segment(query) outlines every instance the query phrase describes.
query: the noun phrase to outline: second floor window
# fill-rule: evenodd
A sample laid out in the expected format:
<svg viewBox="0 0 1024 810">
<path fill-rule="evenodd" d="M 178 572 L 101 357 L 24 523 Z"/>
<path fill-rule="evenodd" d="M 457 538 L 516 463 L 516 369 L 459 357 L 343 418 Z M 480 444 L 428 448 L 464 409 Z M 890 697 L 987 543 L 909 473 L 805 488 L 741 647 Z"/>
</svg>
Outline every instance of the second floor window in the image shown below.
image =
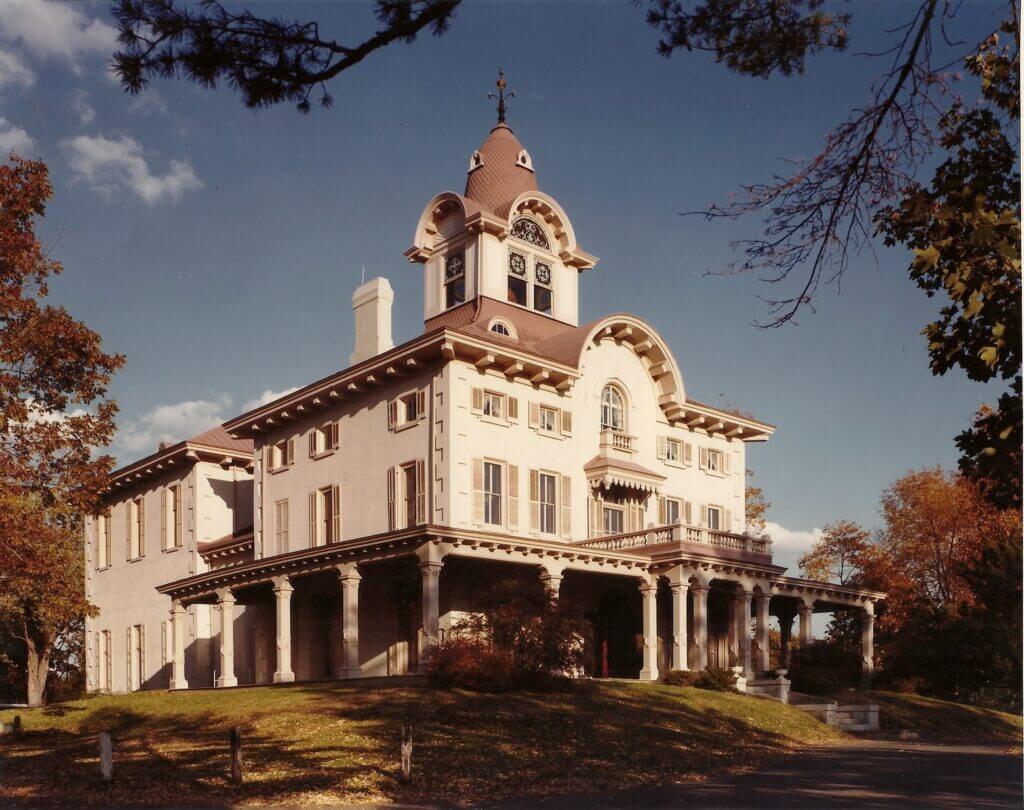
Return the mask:
<svg viewBox="0 0 1024 810">
<path fill-rule="evenodd" d="M 275 502 L 274 507 L 274 527 L 275 547 L 276 553 L 281 554 L 286 553 L 289 549 L 289 503 L 288 499 L 283 499 Z"/>
<path fill-rule="evenodd" d="M 721 451 L 715 450 L 708 450 L 707 455 L 707 469 L 712 472 L 722 472 L 722 455 Z"/>
<path fill-rule="evenodd" d="M 527 306 L 527 261 L 524 255 L 514 252 L 509 253 L 508 302 L 522 306 Z"/>
<path fill-rule="evenodd" d="M 682 461 L 682 444 L 680 441 L 671 439 L 666 441 L 665 450 L 665 458 L 667 461 L 679 463 Z"/>
<path fill-rule="evenodd" d="M 541 262 L 535 262 L 534 277 L 535 281 L 533 294 L 534 298 L 534 310 L 546 314 L 551 314 L 553 306 L 552 275 L 550 266 Z"/>
<path fill-rule="evenodd" d="M 548 533 L 553 534 L 557 532 L 556 516 L 557 494 L 557 480 L 555 475 L 541 472 L 538 476 L 539 529 L 541 533 Z"/>
<path fill-rule="evenodd" d="M 163 510 L 161 518 L 161 524 L 162 546 L 164 550 L 172 550 L 180 547 L 182 542 L 181 509 L 181 487 L 176 485 L 167 488 L 163 494 Z"/>
<path fill-rule="evenodd" d="M 465 255 L 463 250 L 449 255 L 445 259 L 445 276 L 444 280 L 446 308 L 450 308 L 464 302 L 466 298 L 465 277 Z"/>
<path fill-rule="evenodd" d="M 553 433 L 558 430 L 557 424 L 558 418 L 558 409 L 545 406 L 541 406 L 539 414 L 539 428 L 541 431 Z"/>
<path fill-rule="evenodd" d="M 488 391 L 483 392 L 483 406 L 482 411 L 483 415 L 493 417 L 497 419 L 502 419 L 504 411 L 504 399 L 503 395 Z"/>
<path fill-rule="evenodd" d="M 716 506 L 709 506 L 706 508 L 707 518 L 707 528 L 715 531 L 719 531 L 723 530 L 723 520 L 722 509 Z"/>
<path fill-rule="evenodd" d="M 601 404 L 601 429 L 606 430 L 625 431 L 623 398 L 620 392 L 612 385 L 606 385 L 602 391 Z"/>
<path fill-rule="evenodd" d="M 322 488 L 311 493 L 309 498 L 310 538 L 310 546 L 314 547 L 339 542 L 341 538 L 340 487 L 335 485 Z"/>
<path fill-rule="evenodd" d="M 145 555 L 145 511 L 143 498 L 140 497 L 126 503 L 126 556 L 128 560 L 139 559 Z"/>
</svg>

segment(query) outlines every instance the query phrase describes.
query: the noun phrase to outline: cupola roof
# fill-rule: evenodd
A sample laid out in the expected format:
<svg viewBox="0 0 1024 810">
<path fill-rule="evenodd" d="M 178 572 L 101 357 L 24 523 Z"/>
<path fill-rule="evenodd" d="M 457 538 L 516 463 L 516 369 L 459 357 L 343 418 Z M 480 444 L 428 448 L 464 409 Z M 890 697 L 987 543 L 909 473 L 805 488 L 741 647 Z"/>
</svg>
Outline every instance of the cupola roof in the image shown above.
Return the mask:
<svg viewBox="0 0 1024 810">
<path fill-rule="evenodd" d="M 498 123 L 480 147 L 472 156 L 464 196 L 477 202 L 493 212 L 499 211 L 502 207 L 524 192 L 538 190 L 531 158 L 506 123 Z"/>
</svg>

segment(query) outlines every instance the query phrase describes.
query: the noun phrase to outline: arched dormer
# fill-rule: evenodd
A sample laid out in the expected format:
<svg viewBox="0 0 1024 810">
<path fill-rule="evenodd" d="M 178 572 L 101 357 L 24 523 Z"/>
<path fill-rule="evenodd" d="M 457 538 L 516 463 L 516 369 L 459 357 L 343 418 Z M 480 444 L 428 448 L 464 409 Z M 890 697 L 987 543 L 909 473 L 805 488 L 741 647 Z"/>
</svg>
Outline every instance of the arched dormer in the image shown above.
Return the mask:
<svg viewBox="0 0 1024 810">
<path fill-rule="evenodd" d="M 507 234 L 511 234 L 514 224 L 522 218 L 532 219 L 543 224 L 544 228 L 553 239 L 547 249 L 569 266 L 580 271 L 592 268 L 597 262 L 596 258 L 579 248 L 572 224 L 564 210 L 550 195 L 540 191 L 528 191 L 521 194 L 511 201 L 506 210 L 497 212 L 507 222 Z"/>
</svg>

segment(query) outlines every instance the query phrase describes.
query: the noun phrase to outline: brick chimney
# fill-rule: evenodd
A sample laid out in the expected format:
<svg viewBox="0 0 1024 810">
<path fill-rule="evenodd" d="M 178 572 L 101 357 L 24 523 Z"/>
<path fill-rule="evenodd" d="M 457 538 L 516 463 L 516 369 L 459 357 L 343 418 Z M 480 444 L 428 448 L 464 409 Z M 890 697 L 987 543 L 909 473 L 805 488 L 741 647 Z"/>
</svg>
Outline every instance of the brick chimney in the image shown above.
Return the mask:
<svg viewBox="0 0 1024 810">
<path fill-rule="evenodd" d="M 356 364 L 393 348 L 391 321 L 391 312 L 394 295 L 393 289 L 386 278 L 378 277 L 366 282 L 354 291 L 352 301 L 355 323 L 355 338 L 354 349 L 349 358 L 350 365 Z"/>
</svg>

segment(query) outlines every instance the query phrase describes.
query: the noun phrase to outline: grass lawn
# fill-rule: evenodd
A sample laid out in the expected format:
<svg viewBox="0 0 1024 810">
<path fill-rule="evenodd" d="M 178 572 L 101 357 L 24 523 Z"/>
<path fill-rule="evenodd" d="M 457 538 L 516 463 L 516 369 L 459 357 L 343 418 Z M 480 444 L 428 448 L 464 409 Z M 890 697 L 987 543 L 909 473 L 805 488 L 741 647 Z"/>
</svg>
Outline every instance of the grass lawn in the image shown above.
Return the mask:
<svg viewBox="0 0 1024 810">
<path fill-rule="evenodd" d="M 583 682 L 569 693 L 492 695 L 409 686 L 367 687 L 321 684 L 174 693 L 152 692 L 96 697 L 20 713 L 25 730 L 20 738 L 0 737 L 0 794 L 8 800 L 36 802 L 63 801 L 79 804 L 135 803 L 252 804 L 358 801 L 437 801 L 464 804 L 511 796 L 588 792 L 697 778 L 729 768 L 754 766 L 785 750 L 844 738 L 800 711 L 768 700 L 661 685 L 620 682 Z M 228 729 L 235 724 L 244 727 L 245 785 L 229 785 Z M 109 787 L 99 782 L 97 732 L 110 729 L 115 739 L 115 780 Z M 406 786 L 397 781 L 401 724 L 412 723 L 414 737 L 413 782 Z M 0 718 L 10 722 L 15 712 L 5 711 Z"/>
<path fill-rule="evenodd" d="M 975 742 L 1009 743 L 1020 747 L 1022 740 L 1022 717 L 995 710 L 944 701 L 918 695 L 879 691 L 873 691 L 859 694 L 854 700 L 860 703 L 874 703 L 880 706 L 880 718 L 883 729 L 898 730 L 907 729 L 919 731 L 923 738 L 935 740 L 967 740 Z"/>
</svg>

